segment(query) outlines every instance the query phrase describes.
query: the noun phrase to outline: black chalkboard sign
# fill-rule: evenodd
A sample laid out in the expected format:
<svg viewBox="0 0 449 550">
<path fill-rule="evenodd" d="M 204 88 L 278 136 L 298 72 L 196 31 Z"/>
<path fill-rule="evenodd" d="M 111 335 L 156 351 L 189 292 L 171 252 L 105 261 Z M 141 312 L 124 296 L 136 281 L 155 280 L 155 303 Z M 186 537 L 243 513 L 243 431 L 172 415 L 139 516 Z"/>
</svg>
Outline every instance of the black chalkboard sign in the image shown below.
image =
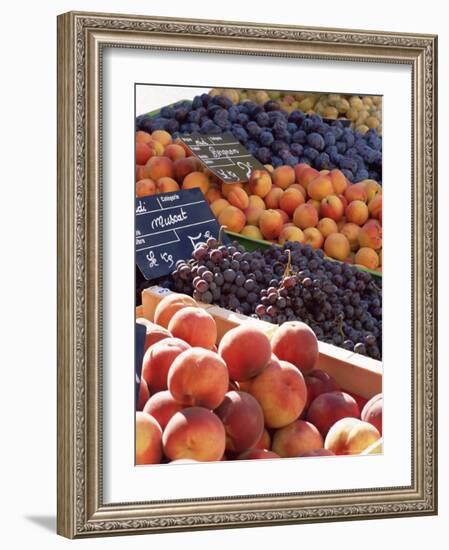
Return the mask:
<svg viewBox="0 0 449 550">
<path fill-rule="evenodd" d="M 189 259 L 194 248 L 205 241 L 211 236 L 218 238 L 220 227 L 199 188 L 190 189 L 150 196 L 136 199 L 135 229 L 136 235 L 135 248 L 136 262 L 144 277 L 149 280 L 171 273 L 175 268 L 176 262 L 181 259 Z"/>
<path fill-rule="evenodd" d="M 135 397 L 136 409 L 138 404 L 140 382 L 141 376 L 143 356 L 144 356 L 144 347 L 146 336 L 146 328 L 143 324 L 135 323 Z"/>
<path fill-rule="evenodd" d="M 212 172 L 225 183 L 229 183 L 248 182 L 252 170 L 264 169 L 264 166 L 246 150 L 244 146 L 231 134 L 210 135 L 194 134 L 179 136 L 183 142 L 198 159 Z"/>
</svg>

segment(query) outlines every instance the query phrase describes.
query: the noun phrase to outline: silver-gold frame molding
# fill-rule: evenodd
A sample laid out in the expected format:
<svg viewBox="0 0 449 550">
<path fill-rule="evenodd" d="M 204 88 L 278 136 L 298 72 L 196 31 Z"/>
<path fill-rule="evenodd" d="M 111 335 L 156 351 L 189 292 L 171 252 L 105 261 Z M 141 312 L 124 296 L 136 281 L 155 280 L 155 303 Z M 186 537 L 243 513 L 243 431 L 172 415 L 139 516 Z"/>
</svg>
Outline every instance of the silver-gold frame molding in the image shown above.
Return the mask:
<svg viewBox="0 0 449 550">
<path fill-rule="evenodd" d="M 437 38 L 432 35 L 410 34 L 198 20 L 71 12 L 58 17 L 58 427 L 58 533 L 71 538 L 79 537 L 199 529 L 210 529 L 435 514 L 437 510 L 437 300 L 437 195 L 436 180 Z M 412 484 L 404 487 L 229 497 L 158 502 L 104 504 L 102 486 L 102 200 L 102 156 L 101 127 L 102 53 L 104 47 L 194 51 L 239 54 L 408 64 L 412 70 L 412 267 L 412 365 L 412 419 Z"/>
</svg>

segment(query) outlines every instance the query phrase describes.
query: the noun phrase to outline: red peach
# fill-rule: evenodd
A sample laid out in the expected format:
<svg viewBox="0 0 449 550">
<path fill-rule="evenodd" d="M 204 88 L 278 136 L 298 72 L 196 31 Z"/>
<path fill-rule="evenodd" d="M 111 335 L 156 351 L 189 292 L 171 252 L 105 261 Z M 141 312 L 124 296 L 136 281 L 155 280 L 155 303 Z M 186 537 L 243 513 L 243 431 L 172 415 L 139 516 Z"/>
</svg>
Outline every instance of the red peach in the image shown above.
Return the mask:
<svg viewBox="0 0 449 550">
<path fill-rule="evenodd" d="M 271 438 L 269 433 L 265 427 L 259 440 L 255 445 L 254 448 L 257 449 L 264 449 L 269 450 L 271 446 Z"/>
<path fill-rule="evenodd" d="M 307 388 L 307 402 L 306 407 L 308 408 L 312 402 L 317 396 L 327 392 L 336 391 L 339 389 L 335 379 L 321 369 L 314 369 L 304 375 Z"/>
<path fill-rule="evenodd" d="M 281 215 L 278 211 L 272 209 L 268 209 L 263 211 L 260 216 L 259 221 L 259 227 L 265 239 L 271 240 L 275 239 L 279 236 L 283 226 L 283 219 Z"/>
<path fill-rule="evenodd" d="M 239 382 L 248 380 L 260 373 L 270 360 L 271 352 L 270 342 L 266 335 L 257 327 L 250 322 L 241 325 L 230 330 L 224 335 L 219 344 L 218 352 L 227 364 L 230 378 Z"/>
<path fill-rule="evenodd" d="M 177 144 L 172 143 L 168 145 L 165 148 L 163 155 L 169 158 L 173 161 L 187 157 L 184 148 Z"/>
<path fill-rule="evenodd" d="M 320 217 L 327 217 L 337 221 L 341 219 L 343 215 L 344 211 L 344 207 L 342 201 L 335 195 L 330 195 L 321 200 L 320 206 Z"/>
<path fill-rule="evenodd" d="M 346 393 L 341 391 L 334 391 L 324 393 L 315 398 L 310 405 L 307 414 L 306 419 L 317 427 L 324 438 L 331 427 L 339 420 L 346 417 L 360 418 L 360 412 L 355 399 Z"/>
<path fill-rule="evenodd" d="M 136 164 L 140 165 L 144 165 L 152 155 L 152 151 L 150 147 L 145 143 L 141 142 L 136 142 L 136 147 L 135 160 Z"/>
<path fill-rule="evenodd" d="M 293 214 L 293 223 L 301 229 L 305 229 L 309 227 L 315 227 L 318 223 L 319 219 L 318 214 L 315 208 L 310 204 L 306 203 L 302 204 L 296 208 Z"/>
<path fill-rule="evenodd" d="M 173 163 L 169 158 L 161 156 L 153 156 L 146 162 L 144 171 L 145 173 L 145 177 L 155 180 L 165 177 L 173 178 L 174 174 Z"/>
<path fill-rule="evenodd" d="M 377 394 L 370 399 L 365 405 L 362 410 L 361 415 L 361 420 L 371 423 L 372 425 L 376 427 L 380 434 L 382 434 L 382 425 L 383 403 L 383 394 Z"/>
<path fill-rule="evenodd" d="M 248 393 L 244 392 L 230 391 L 225 396 L 222 402 L 215 412 L 223 423 L 226 433 L 226 451 L 234 453 L 240 453 L 253 447 L 259 442 L 264 430 L 264 417 L 262 409 L 256 399 Z"/>
<path fill-rule="evenodd" d="M 236 188 L 229 193 L 227 199 L 231 205 L 235 206 L 241 210 L 245 210 L 249 205 L 249 201 L 247 193 L 241 188 Z"/>
<path fill-rule="evenodd" d="M 290 321 L 282 324 L 273 334 L 271 340 L 271 348 L 274 354 L 281 360 L 285 360 L 294 365 L 301 371 L 305 373 L 314 369 L 318 360 L 318 341 L 313 331 L 305 323 L 298 321 Z"/>
<path fill-rule="evenodd" d="M 174 173 L 174 177 L 178 183 L 178 184 L 182 184 L 185 177 L 192 172 L 197 171 L 198 167 L 198 163 L 194 157 L 187 157 L 185 158 L 180 158 L 174 161 L 173 166 Z"/>
<path fill-rule="evenodd" d="M 303 194 L 297 189 L 290 187 L 284 192 L 280 198 L 279 205 L 280 209 L 286 212 L 288 216 L 292 216 L 292 215 L 296 208 L 305 202 Z"/>
<path fill-rule="evenodd" d="M 137 411 L 141 411 L 143 410 L 146 403 L 150 397 L 148 386 L 144 378 L 141 378 L 140 380 L 138 397 L 137 406 Z"/>
<path fill-rule="evenodd" d="M 178 412 L 170 419 L 163 433 L 162 441 L 164 453 L 170 460 L 187 459 L 191 459 L 199 461 L 220 461 L 225 451 L 225 430 L 221 421 L 213 412 L 208 409 L 200 407 L 190 407 Z"/>
<path fill-rule="evenodd" d="M 148 348 L 144 355 L 142 366 L 142 377 L 147 382 L 149 390 L 151 394 L 167 389 L 167 378 L 169 369 L 175 358 L 191 346 L 178 338 L 166 338 Z"/>
<path fill-rule="evenodd" d="M 174 336 L 183 340 L 188 343 L 193 347 L 201 347 L 206 349 L 210 349 L 215 345 L 217 337 L 217 328 L 214 318 L 206 311 L 200 308 L 188 306 L 177 311 L 171 319 L 169 324 L 168 329 Z"/>
<path fill-rule="evenodd" d="M 280 199 L 282 196 L 284 192 L 281 188 L 277 187 L 273 187 L 265 197 L 265 202 L 266 208 L 271 209 L 275 209 L 279 208 L 280 203 Z"/>
<path fill-rule="evenodd" d="M 180 411 L 185 407 L 176 401 L 168 390 L 164 390 L 156 393 L 148 399 L 143 408 L 144 412 L 151 415 L 159 424 L 163 431 L 164 430 L 168 422 L 175 413 Z"/>
<path fill-rule="evenodd" d="M 156 185 L 157 189 L 157 193 L 165 193 L 177 191 L 179 190 L 179 186 L 175 180 L 173 178 L 169 177 L 162 177 L 157 180 Z"/>
<path fill-rule="evenodd" d="M 315 451 L 322 448 L 324 444 L 322 436 L 316 427 L 309 422 L 302 420 L 295 420 L 290 424 L 278 430 L 276 430 L 273 437 L 272 450 L 277 453 L 280 457 L 295 457 L 302 456 L 305 452 Z"/>
<path fill-rule="evenodd" d="M 371 219 L 364 224 L 359 233 L 359 246 L 364 247 L 372 248 L 376 250 L 380 249 L 382 246 L 382 227 L 380 223 L 376 220 Z"/>
<path fill-rule="evenodd" d="M 254 448 L 248 450 L 244 452 L 238 456 L 238 460 L 262 459 L 270 459 L 281 458 L 277 454 L 272 451 L 265 449 L 260 449 Z"/>
<path fill-rule="evenodd" d="M 146 196 L 150 196 L 156 194 L 156 184 L 153 180 L 146 178 L 148 179 L 142 179 L 136 182 L 136 197 L 139 198 Z"/>
<path fill-rule="evenodd" d="M 136 414 L 135 448 L 136 456 L 136 465 L 153 464 L 160 463 L 162 456 L 162 448 L 161 443 L 162 435 L 162 431 L 159 425 L 155 419 L 147 413 L 138 411 Z"/>
<path fill-rule="evenodd" d="M 154 323 L 168 329 L 169 323 L 174 314 L 179 310 L 187 306 L 197 307 L 196 301 L 189 295 L 177 293 L 172 293 L 162 299 L 156 307 L 154 315 Z"/>
<path fill-rule="evenodd" d="M 323 448 L 319 449 L 315 450 L 309 451 L 301 455 L 301 457 L 308 457 L 329 456 L 335 456 L 335 453 L 327 449 Z"/>
</svg>

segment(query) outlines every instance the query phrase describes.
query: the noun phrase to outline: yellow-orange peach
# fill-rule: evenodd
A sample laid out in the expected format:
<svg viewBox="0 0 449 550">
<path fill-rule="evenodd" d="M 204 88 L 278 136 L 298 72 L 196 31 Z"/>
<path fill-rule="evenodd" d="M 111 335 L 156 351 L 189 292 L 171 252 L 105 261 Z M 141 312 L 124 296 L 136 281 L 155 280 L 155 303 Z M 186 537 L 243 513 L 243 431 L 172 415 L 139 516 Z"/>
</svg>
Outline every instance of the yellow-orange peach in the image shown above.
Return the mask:
<svg viewBox="0 0 449 550">
<path fill-rule="evenodd" d="M 331 427 L 325 439 L 325 448 L 333 452 L 337 455 L 355 455 L 359 454 L 379 439 L 380 435 L 377 429 L 371 424 L 355 418 L 342 418 Z"/>
<path fill-rule="evenodd" d="M 173 178 L 174 176 L 173 162 L 169 158 L 162 156 L 152 156 L 147 162 L 144 169 L 145 177 L 152 179 L 156 181 L 161 178 L 166 177 Z"/>
<path fill-rule="evenodd" d="M 312 180 L 313 180 L 320 175 L 318 171 L 311 167 L 307 167 L 309 168 L 303 170 L 300 174 L 298 180 L 297 178 L 297 183 L 301 184 L 308 192 L 308 187 Z M 326 193 L 329 194 L 331 193 Z"/>
<path fill-rule="evenodd" d="M 382 187 L 379 183 L 374 180 L 370 179 L 367 179 L 362 181 L 358 183 L 360 183 L 364 186 L 367 192 L 367 196 L 368 200 L 369 201 L 373 199 L 375 195 L 382 194 Z"/>
<path fill-rule="evenodd" d="M 271 240 L 277 238 L 280 234 L 284 222 L 281 214 L 277 210 L 269 209 L 262 212 L 259 218 L 259 227 L 265 239 Z"/>
<path fill-rule="evenodd" d="M 142 377 L 146 381 L 151 394 L 167 389 L 167 378 L 169 369 L 175 358 L 190 347 L 187 343 L 178 338 L 167 338 L 149 347 L 145 353 L 142 364 Z"/>
<path fill-rule="evenodd" d="M 345 392 L 339 391 L 333 391 L 320 394 L 313 400 L 308 409 L 306 419 L 317 427 L 323 437 L 325 437 L 331 427 L 339 420 L 347 417 L 360 418 L 360 413 L 359 408 L 355 399 Z"/>
<path fill-rule="evenodd" d="M 348 204 L 345 213 L 346 218 L 348 222 L 356 224 L 360 226 L 364 224 L 368 220 L 369 214 L 368 208 L 364 201 L 358 200 L 354 200 Z"/>
<path fill-rule="evenodd" d="M 220 198 L 213 202 L 210 206 L 211 209 L 216 218 L 218 218 L 220 214 L 226 207 L 230 206 L 230 204 L 226 199 L 222 198 Z"/>
<path fill-rule="evenodd" d="M 250 206 L 244 210 L 244 213 L 246 217 L 247 224 L 250 225 L 254 226 L 258 226 L 259 222 L 260 216 L 265 209 L 266 208 L 262 208 Z"/>
<path fill-rule="evenodd" d="M 208 176 L 202 172 L 195 171 L 186 175 L 184 179 L 182 184 L 182 188 L 185 189 L 199 188 L 205 196 L 207 192 L 210 184 Z"/>
<path fill-rule="evenodd" d="M 324 242 L 324 238 L 320 231 L 315 227 L 309 227 L 303 230 L 305 239 L 305 243 L 311 246 L 315 249 L 318 249 L 322 247 Z"/>
<path fill-rule="evenodd" d="M 196 346 L 185 351 L 176 357 L 169 370 L 167 379 L 169 391 L 176 401 L 187 406 L 199 406 L 214 409 L 222 402 L 228 389 L 229 379 L 228 371 L 225 361 L 216 353 Z"/>
<path fill-rule="evenodd" d="M 173 166 L 174 173 L 174 177 L 179 184 L 181 184 L 186 176 L 192 172 L 197 171 L 198 167 L 196 159 L 193 157 L 188 157 L 184 158 L 180 158 L 174 161 Z"/>
<path fill-rule="evenodd" d="M 371 218 L 378 219 L 379 219 L 382 211 L 382 194 L 376 194 L 369 200 L 368 205 L 368 210 L 370 214 Z"/>
<path fill-rule="evenodd" d="M 335 195 L 330 195 L 321 200 L 320 206 L 320 217 L 327 217 L 337 221 L 341 219 L 343 215 L 344 211 L 344 207 L 342 201 Z"/>
<path fill-rule="evenodd" d="M 174 161 L 180 159 L 185 158 L 186 156 L 185 150 L 181 146 L 177 144 L 171 143 L 165 147 L 163 155 L 169 158 Z"/>
<path fill-rule="evenodd" d="M 302 230 L 294 225 L 288 226 L 284 225 L 279 236 L 278 240 L 281 245 L 288 241 L 305 243 L 306 239 Z"/>
<path fill-rule="evenodd" d="M 304 376 L 307 388 L 307 399 L 306 408 L 308 408 L 313 400 L 319 395 L 326 392 L 335 391 L 339 389 L 337 384 L 334 378 L 324 371 L 320 369 L 314 369 L 307 372 Z"/>
<path fill-rule="evenodd" d="M 264 428 L 261 436 L 257 442 L 254 446 L 255 449 L 264 449 L 269 450 L 271 447 L 271 438 L 269 433 L 266 428 Z"/>
<path fill-rule="evenodd" d="M 248 207 L 249 203 L 248 195 L 243 189 L 239 188 L 235 188 L 228 194 L 227 199 L 230 204 L 242 210 L 244 210 Z"/>
<path fill-rule="evenodd" d="M 294 166 L 295 175 L 295 179 L 298 184 L 299 182 L 301 174 L 305 171 L 305 170 L 310 168 L 310 165 L 309 165 L 305 163 L 299 163 Z"/>
<path fill-rule="evenodd" d="M 248 200 L 248 206 L 249 208 L 253 207 L 255 208 L 266 209 L 266 205 L 265 204 L 264 199 L 257 195 L 249 195 Z"/>
<path fill-rule="evenodd" d="M 288 189 L 296 189 L 300 191 L 304 198 L 304 201 L 306 201 L 307 197 L 307 193 L 304 187 L 301 185 L 297 183 L 295 183 L 291 185 L 290 186 Z"/>
<path fill-rule="evenodd" d="M 341 171 L 337 169 L 332 169 L 329 174 L 334 190 L 336 194 L 344 194 L 348 185 L 348 181 L 345 175 Z"/>
<path fill-rule="evenodd" d="M 283 210 L 279 208 L 274 210 L 279 213 L 281 216 L 283 223 L 283 225 L 290 222 L 290 219 L 288 214 Z"/>
<path fill-rule="evenodd" d="M 325 239 L 324 246 L 324 250 L 327 256 L 342 261 L 349 255 L 350 251 L 350 245 L 348 240 L 343 234 L 339 233 L 335 233 L 330 235 Z"/>
<path fill-rule="evenodd" d="M 371 248 L 365 247 L 361 247 L 357 252 L 355 256 L 355 263 L 357 264 L 373 270 L 379 266 L 379 259 L 377 254 L 375 250 Z"/>
<path fill-rule="evenodd" d="M 154 315 L 154 323 L 168 329 L 169 323 L 174 314 L 179 310 L 187 306 L 197 307 L 196 301 L 189 295 L 178 293 L 172 293 L 162 299 L 156 307 Z"/>
<path fill-rule="evenodd" d="M 295 182 L 295 171 L 291 166 L 287 165 L 282 165 L 274 169 L 271 175 L 272 180 L 273 184 L 285 190 L 292 184 Z"/>
<path fill-rule="evenodd" d="M 279 204 L 279 208 L 286 212 L 288 216 L 292 216 L 292 215 L 296 208 L 305 202 L 303 194 L 297 189 L 290 187 L 284 192 L 280 198 Z"/>
<path fill-rule="evenodd" d="M 343 205 L 344 209 L 345 211 L 348 204 L 349 204 L 344 194 L 337 194 L 338 197 L 341 201 Z"/>
<path fill-rule="evenodd" d="M 146 178 L 148 179 L 142 179 L 136 182 L 136 197 L 140 198 L 141 197 L 153 195 L 156 193 L 156 184 L 153 180 Z"/>
<path fill-rule="evenodd" d="M 144 172 L 145 166 L 140 165 L 136 165 L 136 182 L 142 179 L 146 179 L 145 176 Z"/>
<path fill-rule="evenodd" d="M 181 411 L 184 407 L 181 403 L 177 402 L 168 390 L 160 391 L 151 396 L 146 402 L 143 409 L 146 413 L 151 415 L 159 424 L 163 431 L 164 430 L 168 422 L 175 413 Z"/>
<path fill-rule="evenodd" d="M 246 224 L 246 217 L 244 213 L 239 209 L 231 205 L 221 210 L 221 211 L 218 217 L 219 224 L 226 227 L 229 231 L 240 233 L 243 228 Z"/>
<path fill-rule="evenodd" d="M 240 453 L 254 447 L 261 437 L 264 430 L 264 417 L 262 409 L 258 402 L 253 396 L 246 392 L 230 391 L 225 396 L 222 402 L 215 412 L 222 422 L 226 432 L 226 452 Z"/>
<path fill-rule="evenodd" d="M 325 240 L 331 233 L 336 233 L 338 232 L 338 228 L 336 222 L 332 219 L 328 217 L 323 217 L 323 218 L 319 220 L 317 227 Z"/>
<path fill-rule="evenodd" d="M 136 145 L 135 160 L 136 164 L 140 165 L 144 165 L 152 155 L 152 151 L 150 147 L 145 143 L 141 142 L 137 142 Z"/>
<path fill-rule="evenodd" d="M 207 349 L 212 349 L 216 342 L 217 336 L 217 328 L 214 318 L 206 311 L 200 308 L 187 306 L 176 312 L 171 319 L 168 326 L 168 330 L 172 333 L 174 337 L 182 339 L 193 347 L 201 347 Z"/>
<path fill-rule="evenodd" d="M 320 201 L 329 195 L 332 195 L 334 192 L 331 179 L 328 175 L 319 175 L 314 179 L 310 182 L 307 188 L 307 192 L 310 198 L 316 200 Z"/>
<path fill-rule="evenodd" d="M 318 360 L 318 341 L 313 331 L 305 323 L 298 321 L 284 322 L 273 334 L 271 340 L 271 347 L 272 351 L 278 359 L 287 361 L 295 366 L 301 371 L 305 373 L 314 369 Z"/>
<path fill-rule="evenodd" d="M 209 205 L 218 200 L 222 198 L 222 194 L 221 194 L 220 190 L 214 187 L 210 187 L 205 196 L 207 201 Z"/>
<path fill-rule="evenodd" d="M 179 190 L 179 186 L 176 181 L 172 178 L 168 177 L 163 177 L 159 179 L 158 179 L 156 183 L 157 192 L 160 193 L 165 193 L 169 192 L 178 191 Z"/>
<path fill-rule="evenodd" d="M 255 325 L 249 322 L 232 329 L 225 334 L 219 343 L 218 352 L 227 365 L 229 372 L 230 379 L 240 382 L 246 381 L 260 373 L 270 359 L 271 355 L 271 351 L 270 342 L 265 334 Z"/>
<path fill-rule="evenodd" d="M 163 130 L 157 130 L 153 132 L 152 132 L 151 136 L 153 140 L 155 140 L 161 143 L 164 147 L 172 143 L 172 138 L 170 134 L 167 131 Z"/>
<path fill-rule="evenodd" d="M 344 195 L 348 202 L 349 203 L 353 201 L 358 200 L 366 203 L 368 199 L 368 194 L 363 183 L 360 182 L 358 183 L 348 185 Z"/>
<path fill-rule="evenodd" d="M 152 150 L 152 156 L 163 156 L 164 149 L 164 145 L 158 141 L 157 141 L 153 139 L 149 142 L 148 141 L 148 145 Z"/>
<path fill-rule="evenodd" d="M 253 225 L 246 225 L 242 230 L 240 234 L 247 237 L 254 239 L 261 240 L 263 240 L 263 236 L 261 232 L 257 226 Z"/>
<path fill-rule="evenodd" d="M 171 460 L 186 459 L 191 459 L 201 461 L 220 461 L 225 451 L 225 430 L 221 421 L 213 412 L 208 409 L 200 407 L 189 407 L 174 414 L 167 424 L 162 437 L 164 455 Z"/>
<path fill-rule="evenodd" d="M 276 431 L 273 437 L 272 450 L 281 457 L 297 457 L 302 455 L 307 452 L 314 451 L 323 448 L 323 439 L 317 428 L 309 422 L 302 420 L 295 420 L 290 424 Z"/>
<path fill-rule="evenodd" d="M 188 157 L 192 156 L 192 152 L 186 144 L 178 137 L 173 142 L 181 146 L 185 150 L 186 156 L 187 157 Z"/>
<path fill-rule="evenodd" d="M 151 416 L 144 412 L 138 411 L 136 414 L 135 448 L 136 454 L 136 464 L 139 465 L 160 463 L 162 456 L 162 447 L 161 443 L 162 437 L 162 431 L 156 420 Z"/>
<path fill-rule="evenodd" d="M 261 405 L 264 415 L 265 425 L 270 428 L 280 428 L 289 424 L 300 416 L 306 403 L 307 391 L 303 376 L 297 367 L 286 361 L 270 361 L 260 374 L 252 379 L 249 391 Z"/>
<path fill-rule="evenodd" d="M 295 225 L 302 229 L 305 229 L 309 227 L 314 227 L 318 224 L 319 218 L 318 214 L 315 208 L 310 204 L 306 203 L 302 204 L 296 208 L 293 214 L 293 221 Z"/>
<path fill-rule="evenodd" d="M 235 183 L 231 184 L 227 183 L 222 183 L 221 188 L 221 192 L 223 196 L 223 197 L 227 199 L 230 192 L 238 188 L 243 189 L 243 184 L 241 183 Z"/>
<path fill-rule="evenodd" d="M 144 344 L 144 352 L 152 345 L 164 339 L 173 337 L 172 336 L 169 331 L 165 328 L 143 318 L 137 318 L 135 323 L 143 324 L 146 328 L 146 336 Z"/>
<path fill-rule="evenodd" d="M 273 172 L 274 168 L 271 164 L 264 164 L 264 168 L 271 174 Z"/>
<path fill-rule="evenodd" d="M 345 223 L 340 229 L 340 233 L 342 233 L 348 240 L 352 251 L 357 251 L 359 247 L 359 240 L 358 238 L 360 230 L 361 229 L 359 225 L 352 223 Z"/>
<path fill-rule="evenodd" d="M 151 142 L 152 139 L 150 134 L 147 132 L 139 130 L 139 131 L 136 132 L 135 137 L 136 143 L 140 142 L 143 143 L 147 143 Z"/>
<path fill-rule="evenodd" d="M 359 233 L 359 241 L 360 247 L 368 247 L 377 250 L 382 247 L 382 227 L 380 223 L 376 220 L 371 219 L 364 224 Z"/>
<path fill-rule="evenodd" d="M 271 176 L 269 172 L 265 170 L 256 170 L 251 173 L 248 187 L 250 194 L 256 195 L 263 198 L 268 194 L 272 187 L 272 181 Z"/>
<path fill-rule="evenodd" d="M 284 192 L 281 188 L 277 187 L 273 187 L 265 197 L 265 202 L 266 208 L 271 209 L 275 209 L 279 208 L 280 200 Z"/>
<path fill-rule="evenodd" d="M 312 205 L 315 209 L 318 215 L 319 215 L 320 207 L 321 202 L 313 199 L 308 199 L 306 203 Z"/>
<path fill-rule="evenodd" d="M 238 456 L 238 460 L 262 459 L 272 459 L 281 458 L 277 454 L 272 451 L 265 449 L 260 449 L 254 448 L 246 451 L 242 453 Z"/>
<path fill-rule="evenodd" d="M 150 397 L 148 386 L 144 378 L 143 377 L 140 379 L 138 396 L 137 403 L 137 408 L 138 412 L 143 410 L 145 405 L 149 399 Z"/>
<path fill-rule="evenodd" d="M 383 403 L 383 394 L 377 394 L 370 399 L 365 405 L 362 410 L 361 415 L 361 420 L 371 423 L 379 432 L 382 436 L 382 425 Z"/>
<path fill-rule="evenodd" d="M 337 223 L 337 227 L 339 231 L 340 233 L 341 231 L 341 229 L 346 225 L 347 221 L 345 216 L 343 216 Z"/>
</svg>

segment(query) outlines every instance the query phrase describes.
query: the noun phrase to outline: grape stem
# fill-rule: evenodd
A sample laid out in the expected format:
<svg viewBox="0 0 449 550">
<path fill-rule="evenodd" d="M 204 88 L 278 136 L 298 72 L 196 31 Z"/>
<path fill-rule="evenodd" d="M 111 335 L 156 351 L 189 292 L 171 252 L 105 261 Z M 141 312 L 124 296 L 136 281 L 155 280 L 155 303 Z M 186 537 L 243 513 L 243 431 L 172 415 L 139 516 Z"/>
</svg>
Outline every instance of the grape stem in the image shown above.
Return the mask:
<svg viewBox="0 0 449 550">
<path fill-rule="evenodd" d="M 285 278 L 291 275 L 292 268 L 291 257 L 291 253 L 290 249 L 288 249 L 286 250 L 288 257 L 287 266 L 286 266 L 284 271 L 283 278 Z"/>
</svg>

